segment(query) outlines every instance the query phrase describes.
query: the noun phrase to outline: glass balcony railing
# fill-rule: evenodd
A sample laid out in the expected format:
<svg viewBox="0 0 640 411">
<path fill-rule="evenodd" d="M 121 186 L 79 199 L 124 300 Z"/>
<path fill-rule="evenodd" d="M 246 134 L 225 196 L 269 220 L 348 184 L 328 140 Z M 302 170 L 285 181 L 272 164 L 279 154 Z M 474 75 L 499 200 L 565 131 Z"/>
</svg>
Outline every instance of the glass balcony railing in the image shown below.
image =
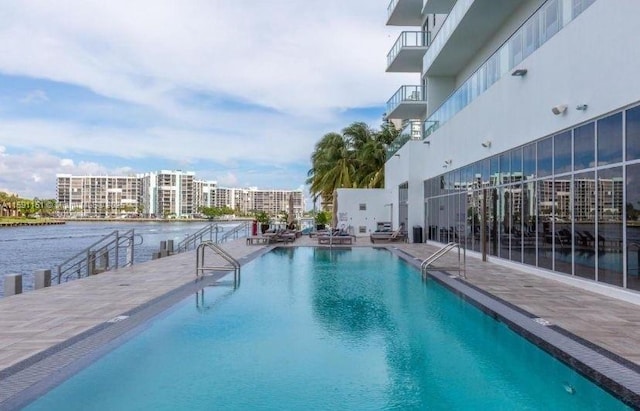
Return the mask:
<svg viewBox="0 0 640 411">
<path fill-rule="evenodd" d="M 387 148 L 386 159 L 389 160 L 407 141 L 412 140 L 420 140 L 422 135 L 422 120 L 410 120 L 405 123 L 398 136 Z"/>
<path fill-rule="evenodd" d="M 393 12 L 399 0 L 391 0 L 388 5 L 387 10 L 387 15 L 389 18 Z"/>
<path fill-rule="evenodd" d="M 388 116 L 403 102 L 424 102 L 426 105 L 426 87 L 421 85 L 417 86 L 403 85 L 398 90 L 387 102 L 387 110 L 386 112 Z"/>
<path fill-rule="evenodd" d="M 414 47 L 428 47 L 431 39 L 431 33 L 423 31 L 403 31 L 398 38 L 387 56 L 387 67 L 389 67 L 393 62 L 403 48 Z"/>
<path fill-rule="evenodd" d="M 509 73 L 527 57 L 541 46 L 597 0 L 548 0 L 492 55 L 456 90 L 439 107 L 424 123 L 424 137 L 427 137 L 473 101 L 501 78 Z M 434 45 L 440 35 L 440 32 L 434 41 Z"/>
</svg>

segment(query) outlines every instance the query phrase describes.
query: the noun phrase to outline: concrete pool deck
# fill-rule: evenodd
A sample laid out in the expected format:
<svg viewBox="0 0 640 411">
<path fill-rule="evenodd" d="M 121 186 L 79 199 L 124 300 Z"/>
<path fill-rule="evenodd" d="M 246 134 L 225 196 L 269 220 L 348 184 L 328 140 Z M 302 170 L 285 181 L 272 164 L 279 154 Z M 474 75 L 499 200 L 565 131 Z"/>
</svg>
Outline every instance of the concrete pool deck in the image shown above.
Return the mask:
<svg viewBox="0 0 640 411">
<path fill-rule="evenodd" d="M 28 368 L 45 359 L 48 352 L 54 351 L 69 341 L 78 340 L 91 330 L 108 325 L 109 321 L 164 297 L 179 289 L 184 289 L 187 294 L 194 290 L 184 288 L 195 282 L 195 252 L 192 251 L 40 290 L 0 299 L 0 406 L 21 389 L 9 378 L 22 371 L 20 382 L 28 387 L 29 377 Z M 622 377 L 634 379 L 631 383 L 640 384 L 640 312 L 639 305 L 594 292 L 554 279 L 522 271 L 516 268 L 489 262 L 467 256 L 466 280 L 454 279 L 461 285 L 498 300 L 531 318 L 540 318 L 550 325 L 596 352 L 613 353 L 609 356 L 630 370 Z M 415 264 L 432 254 L 440 245 L 424 244 L 390 243 L 383 245 Z M 228 252 L 242 263 L 271 248 L 263 245 L 248 245 L 243 238 L 222 245 Z M 284 243 L 280 246 L 318 246 L 318 239 L 303 237 L 290 244 Z M 451 266 L 458 258 L 449 254 L 437 265 Z M 353 247 L 372 246 L 368 238 L 358 238 Z M 45 371 L 56 372 L 45 367 Z M 632 301 L 635 293 L 630 293 Z"/>
</svg>

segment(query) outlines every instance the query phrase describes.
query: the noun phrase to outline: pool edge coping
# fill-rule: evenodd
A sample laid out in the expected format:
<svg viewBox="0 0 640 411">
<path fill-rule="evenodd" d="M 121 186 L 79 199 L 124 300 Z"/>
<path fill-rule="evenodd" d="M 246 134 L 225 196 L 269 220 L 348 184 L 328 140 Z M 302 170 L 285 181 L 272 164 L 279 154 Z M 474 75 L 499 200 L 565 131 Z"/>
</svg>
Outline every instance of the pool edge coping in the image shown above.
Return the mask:
<svg viewBox="0 0 640 411">
<path fill-rule="evenodd" d="M 200 279 L 190 281 L 125 312 L 111 320 L 100 323 L 70 338 L 16 363 L 0 371 L 0 393 L 9 388 L 9 394 L 4 398 L 0 395 L 0 410 L 19 410 L 28 405 L 50 390 L 61 384 L 70 377 L 145 329 L 153 319 L 166 315 L 182 301 L 207 286 L 226 286 L 221 281 L 234 271 L 216 271 Z M 241 266 L 246 264 L 278 247 L 269 245 L 252 252 L 240 259 Z M 119 316 L 126 317 L 122 320 L 116 320 Z"/>
<path fill-rule="evenodd" d="M 557 325 L 549 324 L 543 325 L 544 320 L 529 312 L 468 282 L 454 274 L 434 267 L 426 276 L 434 280 L 493 318 L 504 323 L 515 332 L 576 371 L 633 409 L 640 409 L 640 366 L 592 342 L 580 337 Z M 420 271 L 421 260 L 408 251 L 389 246 L 383 246 L 390 252 Z"/>
</svg>

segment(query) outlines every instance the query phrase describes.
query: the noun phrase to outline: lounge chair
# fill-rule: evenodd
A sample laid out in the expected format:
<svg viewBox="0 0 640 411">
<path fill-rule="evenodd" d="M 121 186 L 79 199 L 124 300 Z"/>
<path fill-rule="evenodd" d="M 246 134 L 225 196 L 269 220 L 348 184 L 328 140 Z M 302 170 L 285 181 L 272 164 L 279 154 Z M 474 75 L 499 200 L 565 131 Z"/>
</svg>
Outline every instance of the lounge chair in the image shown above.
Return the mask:
<svg viewBox="0 0 640 411">
<path fill-rule="evenodd" d="M 370 235 L 370 239 L 372 243 L 381 242 L 402 242 L 406 241 L 407 237 L 407 233 L 401 229 L 392 232 L 390 231 L 374 232 Z"/>
</svg>

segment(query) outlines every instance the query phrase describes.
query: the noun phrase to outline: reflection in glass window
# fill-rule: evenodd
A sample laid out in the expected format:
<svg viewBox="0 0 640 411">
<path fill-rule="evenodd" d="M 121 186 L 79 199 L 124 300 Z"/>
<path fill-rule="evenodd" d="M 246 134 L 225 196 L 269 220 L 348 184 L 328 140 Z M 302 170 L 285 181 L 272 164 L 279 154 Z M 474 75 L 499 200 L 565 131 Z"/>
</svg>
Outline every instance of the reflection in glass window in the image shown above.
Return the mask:
<svg viewBox="0 0 640 411">
<path fill-rule="evenodd" d="M 554 139 L 554 173 L 557 174 L 566 172 L 571 171 L 571 159 L 572 155 L 571 150 L 571 131 L 566 131 L 566 132 L 556 135 Z"/>
<path fill-rule="evenodd" d="M 551 175 L 552 171 L 552 167 L 553 161 L 552 155 L 553 141 L 551 137 L 549 137 L 537 142 L 537 172 L 539 177 L 547 176 Z"/>
<path fill-rule="evenodd" d="M 574 275 L 590 279 L 595 279 L 595 256 L 596 252 L 595 221 L 595 210 L 596 206 L 595 201 L 595 176 L 594 172 L 574 174 L 573 186 L 574 204 L 574 226 L 575 242 Z"/>
<path fill-rule="evenodd" d="M 511 150 L 511 175 L 510 182 L 522 181 L 522 147 Z"/>
<path fill-rule="evenodd" d="M 535 50 L 539 47 L 539 24 L 540 16 L 537 12 L 524 26 L 524 39 L 523 58 L 525 58 L 529 55 Z"/>
<path fill-rule="evenodd" d="M 626 160 L 640 159 L 640 106 L 633 108 L 626 111 Z"/>
<path fill-rule="evenodd" d="M 640 291 L 640 163 L 626 166 L 626 224 L 627 246 L 627 288 Z"/>
<path fill-rule="evenodd" d="M 618 286 L 623 286 L 623 255 L 622 251 L 623 227 L 622 223 L 623 203 L 623 191 L 622 166 L 598 171 L 598 205 L 597 209 L 598 219 L 597 247 L 598 251 L 598 281 L 604 282 Z"/>
<path fill-rule="evenodd" d="M 518 64 L 523 60 L 523 38 L 522 31 L 518 31 L 512 38 L 509 43 L 509 57 L 510 67 L 514 67 Z"/>
<path fill-rule="evenodd" d="M 592 122 L 574 129 L 574 170 L 579 170 L 594 167 L 595 165 L 595 123 Z"/>
<path fill-rule="evenodd" d="M 535 178 L 536 174 L 536 147 L 535 143 L 523 147 L 523 174 L 525 179 Z"/>
<path fill-rule="evenodd" d="M 573 0 L 572 3 L 572 12 L 573 18 L 577 17 L 580 14 L 596 0 Z"/>
<path fill-rule="evenodd" d="M 543 42 L 552 37 L 556 33 L 558 32 L 560 23 L 560 3 L 556 0 L 550 0 L 547 4 L 543 15 L 544 19 L 543 23 L 544 31 L 542 34 Z"/>
<path fill-rule="evenodd" d="M 499 156 L 495 156 L 490 159 L 490 184 L 491 186 L 495 186 L 500 183 L 499 182 L 499 175 L 500 171 L 499 166 Z"/>
<path fill-rule="evenodd" d="M 597 121 L 597 159 L 598 165 L 604 165 L 623 161 L 622 160 L 622 113 L 618 113 Z"/>
</svg>

